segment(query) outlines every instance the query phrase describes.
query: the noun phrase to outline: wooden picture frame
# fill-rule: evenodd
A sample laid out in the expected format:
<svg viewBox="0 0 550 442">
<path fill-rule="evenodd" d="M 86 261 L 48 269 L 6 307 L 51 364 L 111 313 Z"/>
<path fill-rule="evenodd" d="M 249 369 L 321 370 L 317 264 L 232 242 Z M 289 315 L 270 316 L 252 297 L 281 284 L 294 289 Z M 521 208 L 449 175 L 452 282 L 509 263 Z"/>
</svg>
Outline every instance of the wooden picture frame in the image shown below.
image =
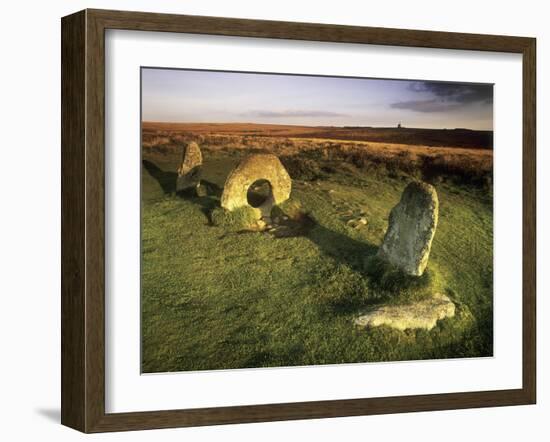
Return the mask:
<svg viewBox="0 0 550 442">
<path fill-rule="evenodd" d="M 97 432 L 317 418 L 530 404 L 536 401 L 536 152 L 536 40 L 532 38 L 302 23 L 99 10 L 85 10 L 62 18 L 62 369 L 62 424 L 84 432 Z M 154 31 L 297 40 L 516 53 L 523 56 L 523 361 L 523 385 L 519 389 L 291 403 L 109 414 L 105 412 L 105 80 L 105 29 Z"/>
</svg>

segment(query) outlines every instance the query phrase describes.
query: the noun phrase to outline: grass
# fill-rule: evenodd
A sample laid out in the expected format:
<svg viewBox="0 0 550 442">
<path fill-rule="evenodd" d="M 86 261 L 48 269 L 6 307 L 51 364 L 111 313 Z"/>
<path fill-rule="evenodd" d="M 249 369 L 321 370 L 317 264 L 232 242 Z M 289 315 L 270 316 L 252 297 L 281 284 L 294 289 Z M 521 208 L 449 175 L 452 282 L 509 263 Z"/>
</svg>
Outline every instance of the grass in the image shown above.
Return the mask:
<svg viewBox="0 0 550 442">
<path fill-rule="evenodd" d="M 204 162 L 203 181 L 208 189 L 208 196 L 175 195 L 174 186 L 179 152 L 150 149 L 145 152 L 142 178 L 142 371 L 149 372 L 241 368 L 486 356 L 492 355 L 492 197 L 484 188 L 449 179 L 436 183 L 440 204 L 440 218 L 427 271 L 422 278 L 411 278 L 374 258 L 384 234 L 390 210 L 398 201 L 411 176 L 399 170 L 392 174 L 385 167 L 367 168 L 339 160 L 308 156 L 317 173 L 293 178 L 292 201 L 277 209 L 295 219 L 298 213 L 305 213 L 312 224 L 295 236 L 279 237 L 263 232 L 240 232 L 222 222 L 212 222 L 219 214 L 219 200 L 225 177 L 245 152 L 211 149 L 203 148 Z M 384 326 L 364 331 L 353 327 L 353 318 L 366 309 L 381 302 L 400 303 L 422 299 L 437 291 L 445 293 L 457 304 L 457 316 L 442 321 L 431 331 L 398 331 Z M 369 222 L 358 229 L 347 220 L 361 213 Z"/>
<path fill-rule="evenodd" d="M 215 207 L 210 214 L 210 219 L 213 225 L 220 226 L 229 231 L 245 231 L 252 228 L 256 223 L 258 218 L 256 212 L 250 207 L 244 207 L 236 209 L 232 211 L 228 211 L 219 207 Z"/>
</svg>

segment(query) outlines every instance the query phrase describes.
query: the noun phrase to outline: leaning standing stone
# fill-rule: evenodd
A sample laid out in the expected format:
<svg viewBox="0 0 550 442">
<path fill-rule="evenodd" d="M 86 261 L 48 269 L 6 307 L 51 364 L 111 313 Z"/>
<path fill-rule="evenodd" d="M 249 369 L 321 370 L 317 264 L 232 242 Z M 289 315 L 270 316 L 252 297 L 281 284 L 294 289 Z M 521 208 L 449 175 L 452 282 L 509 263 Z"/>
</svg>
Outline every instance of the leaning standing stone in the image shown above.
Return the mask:
<svg viewBox="0 0 550 442">
<path fill-rule="evenodd" d="M 200 182 L 202 163 L 202 154 L 199 145 L 195 142 L 191 142 L 185 146 L 184 145 L 182 160 L 180 167 L 178 169 L 178 174 L 176 186 L 176 191 L 180 191 L 192 188 L 197 188 Z"/>
<path fill-rule="evenodd" d="M 378 252 L 378 256 L 398 267 L 408 274 L 418 276 L 422 275 L 427 265 L 432 242 L 437 227 L 439 202 L 435 188 L 431 185 L 423 182 L 412 182 L 405 188 L 400 201 L 392 210 L 389 217 L 389 225 L 381 247 Z"/>
</svg>

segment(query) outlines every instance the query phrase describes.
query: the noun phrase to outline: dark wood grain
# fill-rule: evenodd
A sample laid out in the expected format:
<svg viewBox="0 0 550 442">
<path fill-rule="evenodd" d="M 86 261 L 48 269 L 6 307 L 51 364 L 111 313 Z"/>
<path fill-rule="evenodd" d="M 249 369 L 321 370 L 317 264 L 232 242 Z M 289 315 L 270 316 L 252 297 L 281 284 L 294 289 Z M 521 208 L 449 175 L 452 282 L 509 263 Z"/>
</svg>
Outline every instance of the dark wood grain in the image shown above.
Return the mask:
<svg viewBox="0 0 550 442">
<path fill-rule="evenodd" d="M 523 313 L 523 388 L 533 404 L 536 402 L 536 40 L 532 39 L 524 49 L 523 54 Z"/>
<path fill-rule="evenodd" d="M 88 325 L 86 329 L 87 360 L 86 383 L 87 392 L 86 421 L 86 431 L 90 431 L 98 425 L 105 413 L 105 250 L 105 84 L 105 49 L 104 28 L 101 21 L 93 18 L 93 14 L 86 10 L 87 17 L 86 28 L 86 58 L 88 67 L 86 71 L 86 101 L 87 105 L 86 124 L 86 209 L 86 320 Z"/>
<path fill-rule="evenodd" d="M 313 41 L 401 46 L 486 51 L 513 52 L 520 53 L 529 42 L 530 38 L 474 34 L 429 31 L 368 27 L 349 26 L 339 25 L 227 18 L 119 11 L 88 10 L 94 18 L 101 21 L 106 29 L 121 29 L 166 32 L 181 32 L 199 34 L 236 36 Z"/>
<path fill-rule="evenodd" d="M 535 320 L 536 266 L 536 213 L 535 98 L 536 46 L 533 38 L 329 25 L 114 11 L 87 10 L 64 18 L 62 22 L 62 423 L 85 432 L 112 431 L 316 418 L 528 404 L 536 401 L 536 324 Z M 520 53 L 523 57 L 523 384 L 520 389 L 344 400 L 111 414 L 105 414 L 105 123 L 105 65 L 104 34 L 106 29 L 119 29 L 333 42 Z"/>
<path fill-rule="evenodd" d="M 62 395 L 61 420 L 63 424 L 79 429 L 85 430 L 85 408 L 86 404 L 85 389 L 86 352 L 85 341 L 85 216 L 85 132 L 86 128 L 85 115 L 85 54 L 83 50 L 85 39 L 85 12 L 80 12 L 63 19 L 62 34 L 62 116 L 61 197 L 62 264 L 61 269 L 62 282 L 61 311 L 62 328 L 61 341 L 61 353 Z"/>
</svg>

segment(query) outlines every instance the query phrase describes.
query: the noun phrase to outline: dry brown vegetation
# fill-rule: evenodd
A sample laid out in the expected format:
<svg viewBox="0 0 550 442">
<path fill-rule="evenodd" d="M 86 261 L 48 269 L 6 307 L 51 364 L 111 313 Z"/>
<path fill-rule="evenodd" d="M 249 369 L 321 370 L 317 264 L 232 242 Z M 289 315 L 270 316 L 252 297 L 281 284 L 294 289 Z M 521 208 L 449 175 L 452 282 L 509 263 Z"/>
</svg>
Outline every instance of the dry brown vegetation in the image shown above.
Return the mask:
<svg viewBox="0 0 550 442">
<path fill-rule="evenodd" d="M 369 129 L 372 135 L 378 130 L 383 137 L 391 140 L 387 142 L 345 139 L 356 135 L 357 130 L 353 128 L 332 128 L 330 133 L 324 128 L 298 126 L 235 124 L 195 124 L 145 123 L 142 128 L 142 144 L 145 152 L 158 153 L 175 153 L 186 141 L 198 141 L 202 149 L 224 151 L 229 153 L 241 150 L 276 153 L 294 178 L 315 179 L 330 171 L 331 163 L 343 162 L 358 168 L 376 172 L 381 169 L 390 175 L 402 173 L 431 182 L 449 178 L 463 183 L 487 186 L 492 186 L 493 152 L 490 144 L 473 148 L 458 147 L 466 140 L 459 131 L 429 130 L 432 139 L 445 138 L 448 145 L 410 144 L 397 142 L 402 131 L 409 131 L 410 138 L 423 139 L 427 130 L 419 129 L 411 136 L 413 129 Z M 471 139 L 479 137 L 479 131 L 466 131 L 472 134 Z M 324 129 L 326 137 L 319 133 Z M 331 138 L 338 135 L 341 139 Z"/>
<path fill-rule="evenodd" d="M 465 129 L 433 129 L 382 127 L 363 127 L 305 126 L 243 123 L 169 123 L 145 122 L 143 126 L 148 131 L 191 133 L 198 135 L 213 135 L 211 134 L 242 136 L 269 137 L 308 138 L 379 142 L 412 145 L 458 147 L 464 148 L 487 149 L 492 149 L 493 143 L 493 131 L 477 131 Z"/>
</svg>

